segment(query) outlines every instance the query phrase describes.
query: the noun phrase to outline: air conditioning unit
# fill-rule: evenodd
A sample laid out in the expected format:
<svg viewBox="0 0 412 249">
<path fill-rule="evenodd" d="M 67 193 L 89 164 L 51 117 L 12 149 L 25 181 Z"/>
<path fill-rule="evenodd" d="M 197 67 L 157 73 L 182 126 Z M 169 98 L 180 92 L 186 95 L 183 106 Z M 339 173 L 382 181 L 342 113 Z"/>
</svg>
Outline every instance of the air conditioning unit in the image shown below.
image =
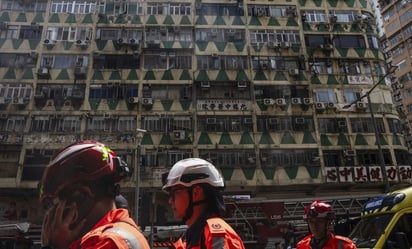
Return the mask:
<svg viewBox="0 0 412 249">
<path fill-rule="evenodd" d="M 312 98 L 303 98 L 303 104 L 308 105 L 314 104 L 313 103 L 313 102 Z"/>
<path fill-rule="evenodd" d="M 357 109 L 364 110 L 367 108 L 367 103 L 362 101 L 358 101 L 356 104 Z"/>
<path fill-rule="evenodd" d="M 255 10 L 255 15 L 259 17 L 261 17 L 266 16 L 266 12 L 265 9 L 259 8 Z"/>
<path fill-rule="evenodd" d="M 216 37 L 218 32 L 218 30 L 216 29 L 211 29 L 211 35 L 212 37 Z"/>
<path fill-rule="evenodd" d="M 341 127 L 346 127 L 347 126 L 346 121 L 338 121 L 338 126 Z"/>
<path fill-rule="evenodd" d="M 280 47 L 280 43 L 275 41 L 269 41 L 268 43 L 267 41 L 267 46 L 268 48 L 272 48 L 273 49 L 278 48 Z"/>
<path fill-rule="evenodd" d="M 74 72 L 75 75 L 85 75 L 87 70 L 87 68 L 85 67 L 75 67 Z"/>
<path fill-rule="evenodd" d="M 328 102 L 326 105 L 327 108 L 330 109 L 335 109 L 336 108 L 335 103 L 331 102 Z"/>
<path fill-rule="evenodd" d="M 352 156 L 356 156 L 356 151 L 354 150 L 344 150 L 344 155 L 349 157 Z"/>
<path fill-rule="evenodd" d="M 332 23 L 336 23 L 338 18 L 337 17 L 336 15 L 331 15 L 330 18 L 330 22 Z"/>
<path fill-rule="evenodd" d="M 185 140 L 186 136 L 185 131 L 183 130 L 174 130 L 173 133 L 173 140 Z"/>
<path fill-rule="evenodd" d="M 202 81 L 201 84 L 201 88 L 210 88 L 210 82 L 208 81 Z"/>
<path fill-rule="evenodd" d="M 291 101 L 291 103 L 295 105 L 300 104 L 302 103 L 301 98 L 292 98 Z"/>
<path fill-rule="evenodd" d="M 291 43 L 289 42 L 282 42 L 281 45 L 282 48 L 290 48 L 291 47 Z"/>
<path fill-rule="evenodd" d="M 118 44 L 122 45 L 126 43 L 127 39 L 123 38 L 119 38 L 117 41 Z"/>
<path fill-rule="evenodd" d="M 325 108 L 325 103 L 321 102 L 316 102 L 315 105 L 316 110 L 325 110 L 326 106 Z"/>
<path fill-rule="evenodd" d="M 320 44 L 320 48 L 323 50 L 329 51 L 333 50 L 333 45 L 331 44 Z"/>
<path fill-rule="evenodd" d="M 88 43 L 90 43 L 86 40 L 77 40 L 76 43 L 77 46 L 88 46 Z"/>
<path fill-rule="evenodd" d="M 56 43 L 57 41 L 56 40 L 46 39 L 44 40 L 44 44 L 48 45 L 52 45 Z"/>
<path fill-rule="evenodd" d="M 304 124 L 305 122 L 305 118 L 301 117 L 295 119 L 295 124 Z"/>
<path fill-rule="evenodd" d="M 287 7 L 286 12 L 287 14 L 292 16 L 296 16 L 296 7 L 292 6 L 288 6 L 290 7 Z"/>
<path fill-rule="evenodd" d="M 284 98 L 277 98 L 276 101 L 276 105 L 279 106 L 285 106 L 286 104 L 286 99 Z"/>
<path fill-rule="evenodd" d="M 5 104 L 6 102 L 6 101 L 5 97 L 0 97 L 0 104 Z"/>
<path fill-rule="evenodd" d="M 247 82 L 245 81 L 238 81 L 237 83 L 237 87 L 240 88 L 246 88 L 247 86 Z"/>
<path fill-rule="evenodd" d="M 41 67 L 43 68 L 39 68 L 37 72 L 37 74 L 42 75 L 48 75 L 49 73 L 49 69 L 46 67 Z"/>
<path fill-rule="evenodd" d="M 153 99 L 151 98 L 142 98 L 142 101 L 141 101 L 143 105 L 153 105 Z"/>
<path fill-rule="evenodd" d="M 207 118 L 206 120 L 206 124 L 216 124 L 216 118 Z"/>
<path fill-rule="evenodd" d="M 277 118 L 269 118 L 268 122 L 270 123 L 268 124 L 275 125 L 279 123 L 279 119 Z"/>
<path fill-rule="evenodd" d="M 300 75 L 299 74 L 299 69 L 295 68 L 290 68 L 288 71 L 289 75 L 294 76 Z"/>
<path fill-rule="evenodd" d="M 264 105 L 269 106 L 271 106 L 275 104 L 275 103 L 274 99 L 270 98 L 265 98 L 263 101 Z"/>
<path fill-rule="evenodd" d="M 228 29 L 228 33 L 231 37 L 232 36 L 236 34 L 236 30 L 234 29 L 230 29 L 229 31 Z"/>
<path fill-rule="evenodd" d="M 13 104 L 21 105 L 24 104 L 24 99 L 22 98 L 14 98 L 13 100 Z"/>
<path fill-rule="evenodd" d="M 138 40 L 134 39 L 135 38 L 130 38 L 129 40 L 129 44 L 133 45 L 134 44 L 138 44 Z"/>
<path fill-rule="evenodd" d="M 245 118 L 244 120 L 244 124 L 253 124 L 253 118 Z"/>
<path fill-rule="evenodd" d="M 82 90 L 78 89 L 74 89 L 76 90 L 73 90 L 72 97 L 75 98 L 81 99 L 84 98 L 84 94 Z"/>
<path fill-rule="evenodd" d="M 138 103 L 138 99 L 139 101 L 138 97 L 129 97 L 128 100 L 129 103 L 134 104 Z"/>
</svg>

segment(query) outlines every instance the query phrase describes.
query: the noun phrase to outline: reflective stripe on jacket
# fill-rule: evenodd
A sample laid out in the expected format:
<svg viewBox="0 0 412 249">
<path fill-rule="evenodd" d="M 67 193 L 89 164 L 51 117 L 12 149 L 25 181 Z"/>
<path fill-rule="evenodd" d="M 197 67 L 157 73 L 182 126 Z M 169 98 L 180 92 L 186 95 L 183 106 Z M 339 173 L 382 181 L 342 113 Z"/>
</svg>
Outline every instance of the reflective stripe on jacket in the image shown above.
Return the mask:
<svg viewBox="0 0 412 249">
<path fill-rule="evenodd" d="M 206 249 L 245 249 L 242 240 L 239 236 L 230 225 L 226 223 L 223 219 L 219 218 L 209 218 L 203 232 L 204 232 L 204 241 Z M 181 238 L 176 242 L 174 244 L 176 249 L 190 249 L 186 248 L 186 244 Z M 197 246 L 189 248 L 192 249 L 198 249 L 202 248 L 199 243 Z"/>
<path fill-rule="evenodd" d="M 115 249 L 119 248 L 124 249 L 150 249 L 146 239 L 138 229 L 137 225 L 134 222 L 129 216 L 127 209 L 116 209 L 109 212 L 87 233 L 83 237 L 77 241 L 72 243 L 70 247 L 72 249 L 96 249 L 100 248 L 111 249 Z"/>
<path fill-rule="evenodd" d="M 329 239 L 326 244 L 321 248 L 324 249 L 355 249 L 357 248 L 353 241 L 346 237 L 335 235 L 332 232 Z M 315 249 L 311 247 L 311 241 L 313 237 L 312 235 L 308 235 L 305 237 L 300 241 L 298 243 L 296 246 L 296 249 Z"/>
</svg>

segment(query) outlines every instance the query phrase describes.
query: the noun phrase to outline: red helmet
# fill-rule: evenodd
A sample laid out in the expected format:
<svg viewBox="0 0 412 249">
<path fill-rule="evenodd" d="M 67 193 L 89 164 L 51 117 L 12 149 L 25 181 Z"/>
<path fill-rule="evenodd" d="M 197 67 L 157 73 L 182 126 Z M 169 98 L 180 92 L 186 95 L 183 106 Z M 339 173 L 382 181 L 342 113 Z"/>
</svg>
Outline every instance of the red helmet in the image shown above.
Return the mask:
<svg viewBox="0 0 412 249">
<path fill-rule="evenodd" d="M 305 220 L 309 218 L 325 218 L 330 220 L 335 219 L 335 214 L 333 211 L 331 206 L 323 201 L 315 200 L 305 208 L 304 214 L 303 217 Z"/>
<path fill-rule="evenodd" d="M 99 142 L 93 141 L 81 141 L 65 148 L 56 155 L 48 165 L 45 170 L 40 185 L 40 198 L 56 196 L 62 190 L 75 183 L 95 180 L 107 176 L 113 176 L 113 183 L 120 181 L 124 177 L 130 174 L 127 164 L 110 149 L 105 145 Z"/>
</svg>

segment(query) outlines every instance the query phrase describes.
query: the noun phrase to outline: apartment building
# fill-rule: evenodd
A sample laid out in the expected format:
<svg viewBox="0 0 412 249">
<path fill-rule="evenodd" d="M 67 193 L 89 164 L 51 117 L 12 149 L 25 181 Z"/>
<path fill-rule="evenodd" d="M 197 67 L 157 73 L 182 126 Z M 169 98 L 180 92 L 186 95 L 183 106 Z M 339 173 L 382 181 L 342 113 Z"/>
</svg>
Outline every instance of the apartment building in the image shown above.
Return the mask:
<svg viewBox="0 0 412 249">
<path fill-rule="evenodd" d="M 265 1 L 261 0 L 147 1 L 122 0 L 90 1 L 0 0 L 0 201 L 3 208 L 12 200 L 17 200 L 21 219 L 38 220 L 42 213 L 37 204 L 36 189 L 45 166 L 57 151 L 76 141 L 90 139 L 106 143 L 134 168 L 134 177 L 122 183 L 123 189 L 133 208 L 136 179 L 141 179 L 139 187 L 143 200 L 151 200 L 155 192 L 158 209 L 167 202 L 160 192 L 161 176 L 178 160 L 189 157 L 199 157 L 213 162 L 226 178 L 226 194 L 278 200 L 332 197 L 341 198 L 385 191 L 388 187 L 411 183 L 412 173 L 402 124 L 392 99 L 391 80 L 378 36 L 371 4 L 365 0 L 313 0 Z M 399 73 L 406 71 L 398 61 Z M 295 215 L 300 219 L 302 210 Z M 135 129 L 147 130 L 143 134 Z"/>
<path fill-rule="evenodd" d="M 395 73 L 398 80 L 393 86 L 395 104 L 403 124 L 403 125 L 409 129 L 405 129 L 405 134 L 407 145 L 410 149 L 412 146 L 412 139 L 410 122 L 412 118 L 411 110 L 412 106 L 411 97 L 411 86 L 409 85 L 412 79 L 412 24 L 411 20 L 412 14 L 412 5 L 410 0 L 403 0 L 401 1 L 380 1 L 375 4 L 375 8 L 380 10 L 382 14 L 382 22 L 385 33 L 382 39 L 382 42 L 386 59 L 389 63 L 398 67 L 398 69 Z"/>
</svg>

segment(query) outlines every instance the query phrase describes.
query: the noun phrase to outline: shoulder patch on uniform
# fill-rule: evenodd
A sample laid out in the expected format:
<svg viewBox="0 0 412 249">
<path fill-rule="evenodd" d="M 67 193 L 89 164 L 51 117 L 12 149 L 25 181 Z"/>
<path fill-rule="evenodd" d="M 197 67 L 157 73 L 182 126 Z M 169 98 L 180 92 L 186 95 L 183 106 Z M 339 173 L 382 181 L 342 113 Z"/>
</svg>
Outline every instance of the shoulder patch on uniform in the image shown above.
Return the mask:
<svg viewBox="0 0 412 249">
<path fill-rule="evenodd" d="M 208 219 L 207 222 L 210 232 L 212 236 L 225 236 L 225 228 L 224 222 L 222 219 L 218 218 L 210 218 L 212 219 Z"/>
</svg>

